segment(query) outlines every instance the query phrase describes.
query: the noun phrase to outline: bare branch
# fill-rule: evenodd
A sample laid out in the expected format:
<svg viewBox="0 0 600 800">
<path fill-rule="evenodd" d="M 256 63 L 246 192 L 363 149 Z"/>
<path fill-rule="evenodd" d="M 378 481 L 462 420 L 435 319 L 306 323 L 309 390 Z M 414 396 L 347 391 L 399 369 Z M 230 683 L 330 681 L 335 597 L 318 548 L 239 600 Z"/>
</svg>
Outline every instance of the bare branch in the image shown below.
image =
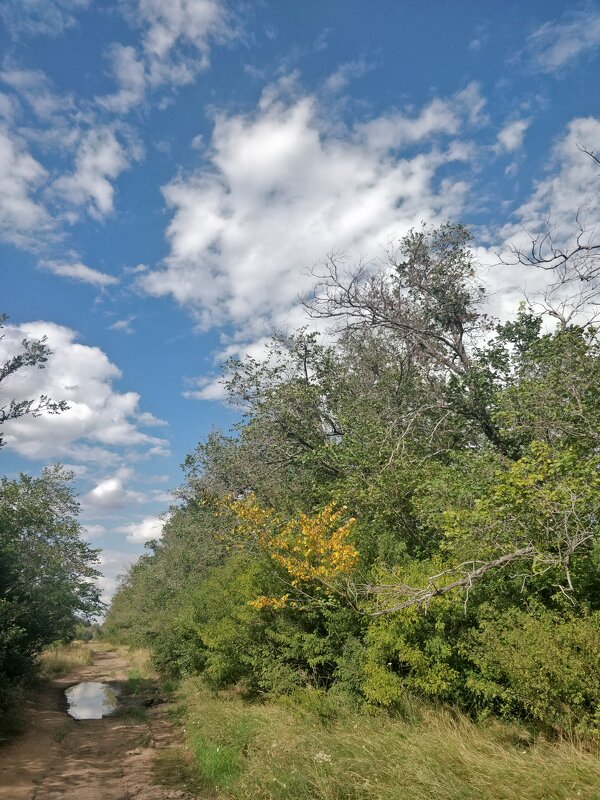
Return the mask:
<svg viewBox="0 0 600 800">
<path fill-rule="evenodd" d="M 368 584 L 356 587 L 356 593 L 364 597 L 373 596 L 380 598 L 401 597 L 406 598 L 401 601 L 366 613 L 370 616 L 376 617 L 393 613 L 412 607 L 427 607 L 433 599 L 462 589 L 468 594 L 471 588 L 489 572 L 501 570 L 516 562 L 533 561 L 545 566 L 536 570 L 538 574 L 554 568 L 562 569 L 566 577 L 566 585 L 558 584 L 558 588 L 568 597 L 573 590 L 569 566 L 571 556 L 578 550 L 589 544 L 594 538 L 594 534 L 587 530 L 581 530 L 577 534 L 568 536 L 563 548 L 560 542 L 556 553 L 543 552 L 537 547 L 531 544 L 487 562 L 477 561 L 468 561 L 431 576 L 424 587 L 412 587 L 404 584 L 376 585 Z M 455 579 L 446 584 L 443 580 L 457 575 Z M 565 528 L 569 527 L 565 518 Z"/>
<path fill-rule="evenodd" d="M 406 600 L 400 603 L 373 611 L 369 615 L 375 617 L 396 612 L 414 606 L 420 607 L 427 606 L 434 597 L 442 596 L 459 589 L 470 589 L 474 583 L 490 571 L 502 568 L 515 561 L 527 559 L 532 560 L 538 551 L 533 545 L 528 546 L 488 562 L 465 562 L 457 567 L 451 568 L 429 578 L 425 587 L 420 588 L 410 587 L 406 585 L 364 585 L 357 590 L 364 596 L 377 595 L 375 596 L 395 595 L 405 596 Z M 462 572 L 460 577 L 449 583 L 439 586 L 439 581 L 445 577 Z"/>
</svg>

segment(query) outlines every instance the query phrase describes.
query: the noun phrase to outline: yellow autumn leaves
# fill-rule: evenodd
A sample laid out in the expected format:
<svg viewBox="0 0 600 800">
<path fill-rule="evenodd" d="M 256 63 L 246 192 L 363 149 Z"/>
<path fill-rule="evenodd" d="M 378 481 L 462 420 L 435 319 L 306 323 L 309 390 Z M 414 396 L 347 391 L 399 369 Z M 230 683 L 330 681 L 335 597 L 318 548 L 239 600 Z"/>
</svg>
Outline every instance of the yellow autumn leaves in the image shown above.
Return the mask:
<svg viewBox="0 0 600 800">
<path fill-rule="evenodd" d="M 235 516 L 235 533 L 243 542 L 257 545 L 279 566 L 287 572 L 291 588 L 304 590 L 311 585 L 333 589 L 335 582 L 352 572 L 357 564 L 360 555 L 350 540 L 356 519 L 347 517 L 347 507 L 331 503 L 315 514 L 301 514 L 289 520 L 283 520 L 271 509 L 261 507 L 253 494 L 243 499 L 226 501 L 224 511 Z M 278 598 L 261 596 L 249 603 L 254 607 L 279 609 L 285 607 L 290 597 L 289 593 Z"/>
</svg>

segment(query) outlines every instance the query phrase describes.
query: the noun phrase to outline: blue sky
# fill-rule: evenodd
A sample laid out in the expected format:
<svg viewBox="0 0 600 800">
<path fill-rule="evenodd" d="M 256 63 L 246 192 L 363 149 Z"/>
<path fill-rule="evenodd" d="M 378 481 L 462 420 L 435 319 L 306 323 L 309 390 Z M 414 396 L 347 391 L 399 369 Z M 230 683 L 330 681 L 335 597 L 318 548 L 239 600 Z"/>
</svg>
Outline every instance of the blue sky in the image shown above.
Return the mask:
<svg viewBox="0 0 600 800">
<path fill-rule="evenodd" d="M 57 459 L 75 469 L 87 533 L 103 552 L 104 588 L 110 592 L 116 575 L 160 529 L 160 517 L 181 477 L 179 463 L 212 426 L 229 426 L 236 414 L 221 403 L 217 366 L 228 354 L 260 353 L 268 335 L 305 322 L 296 297 L 310 286 L 308 270 L 335 249 L 350 259 L 378 256 L 385 245 L 422 221 L 461 220 L 473 227 L 482 270 L 493 291 L 492 311 L 502 317 L 514 311 L 523 286 L 535 294 L 540 277 L 508 269 L 491 269 L 497 251 L 550 221 L 559 241 L 572 235 L 574 214 L 583 205 L 589 230 L 598 218 L 598 174 L 577 145 L 600 150 L 599 94 L 600 6 L 594 3 L 371 0 L 228 2 L 220 0 L 4 0 L 0 5 L 0 242 L 3 303 L 11 321 L 0 347 L 7 355 L 24 335 L 47 337 L 55 353 L 46 369 L 17 377 L 6 391 L 19 398 L 46 392 L 69 401 L 70 410 L 59 417 L 22 420 L 7 426 L 3 472 L 35 471 Z"/>
</svg>

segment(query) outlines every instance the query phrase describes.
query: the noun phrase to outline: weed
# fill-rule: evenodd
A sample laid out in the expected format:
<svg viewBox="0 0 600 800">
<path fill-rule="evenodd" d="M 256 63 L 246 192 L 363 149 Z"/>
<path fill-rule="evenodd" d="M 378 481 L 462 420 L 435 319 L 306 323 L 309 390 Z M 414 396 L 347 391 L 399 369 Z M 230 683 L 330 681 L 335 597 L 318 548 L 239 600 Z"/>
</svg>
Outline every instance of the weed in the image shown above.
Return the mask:
<svg viewBox="0 0 600 800">
<path fill-rule="evenodd" d="M 60 677 L 68 674 L 80 666 L 90 666 L 93 662 L 93 654 L 92 650 L 88 644 L 76 641 L 67 645 L 61 644 L 52 645 L 41 654 L 39 660 L 41 677 L 48 678 Z"/>
<path fill-rule="evenodd" d="M 176 690 L 177 686 L 177 682 L 172 679 L 164 679 L 161 684 L 162 691 L 166 694 L 171 694 Z"/>
<path fill-rule="evenodd" d="M 192 766 L 182 755 L 176 756 L 169 785 L 183 787 L 177 775 L 190 782 L 190 771 L 203 790 L 222 791 L 232 800 L 440 800 L 565 800 L 596 800 L 600 795 L 600 761 L 597 754 L 566 741 L 549 741 L 513 723 L 476 724 L 459 713 L 412 702 L 397 714 L 371 713 L 341 705 L 336 715 L 331 708 L 331 698 L 305 693 L 298 697 L 299 705 L 276 703 L 249 703 L 233 693 L 216 695 L 205 689 L 197 678 L 181 684 L 180 722 L 184 728 Z"/>
<path fill-rule="evenodd" d="M 136 741 L 136 747 L 142 747 L 146 748 L 151 746 L 153 740 L 150 731 L 145 731 L 137 736 Z"/>
<path fill-rule="evenodd" d="M 52 735 L 54 740 L 59 743 L 65 740 L 65 739 L 69 734 L 72 730 L 71 725 L 67 720 L 55 728 Z"/>
</svg>

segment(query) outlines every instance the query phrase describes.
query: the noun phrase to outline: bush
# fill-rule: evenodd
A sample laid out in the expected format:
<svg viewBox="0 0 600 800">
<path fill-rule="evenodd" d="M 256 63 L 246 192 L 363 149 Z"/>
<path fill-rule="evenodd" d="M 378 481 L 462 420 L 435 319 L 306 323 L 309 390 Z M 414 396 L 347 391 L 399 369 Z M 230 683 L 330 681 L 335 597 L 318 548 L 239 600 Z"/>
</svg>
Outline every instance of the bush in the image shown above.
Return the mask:
<svg viewBox="0 0 600 800">
<path fill-rule="evenodd" d="M 477 669 L 471 672 L 468 682 L 470 690 L 485 704 L 507 716 L 523 716 L 554 730 L 566 733 L 574 732 L 598 735 L 600 730 L 600 612 L 581 617 L 563 616 L 551 611 L 539 609 L 531 613 L 513 609 L 502 616 L 483 621 L 465 648 Z"/>
</svg>

